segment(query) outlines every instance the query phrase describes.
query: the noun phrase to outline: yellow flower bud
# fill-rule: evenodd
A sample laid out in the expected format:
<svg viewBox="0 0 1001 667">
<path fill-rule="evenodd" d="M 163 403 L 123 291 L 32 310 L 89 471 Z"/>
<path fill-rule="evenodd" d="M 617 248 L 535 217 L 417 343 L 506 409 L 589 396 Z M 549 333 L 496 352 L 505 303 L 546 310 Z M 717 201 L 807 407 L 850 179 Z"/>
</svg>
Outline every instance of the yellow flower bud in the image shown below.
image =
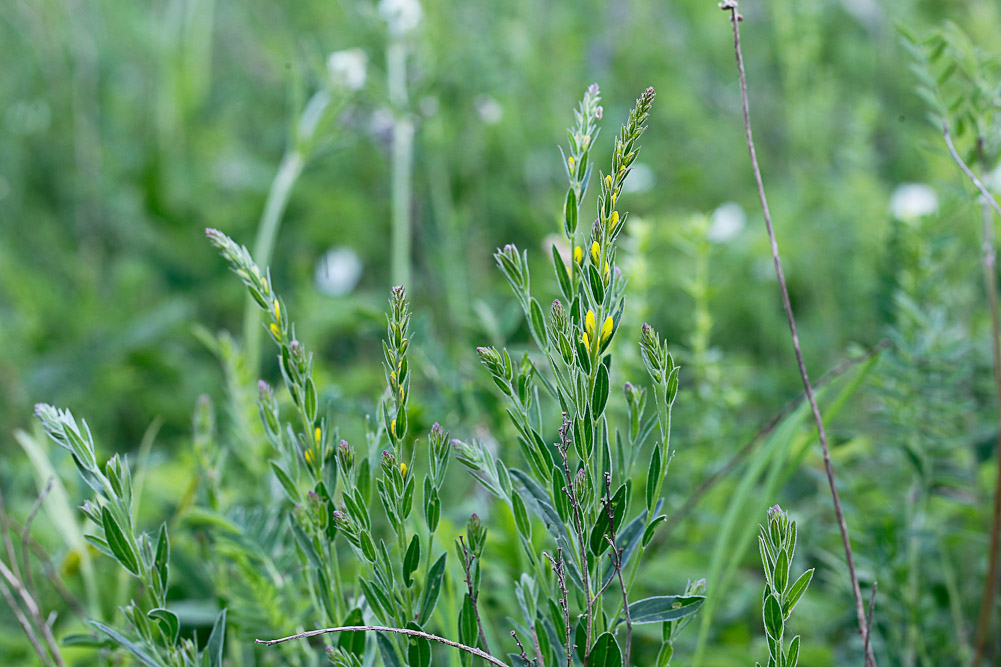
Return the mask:
<svg viewBox="0 0 1001 667">
<path fill-rule="evenodd" d="M 275 338 L 281 338 L 281 331 L 277 325 L 271 322 L 270 326 L 270 330 Z"/>
<path fill-rule="evenodd" d="M 402 386 L 400 386 L 400 399 L 401 401 L 404 399 L 405 391 L 404 387 Z"/>
<path fill-rule="evenodd" d="M 281 316 L 280 305 L 277 299 L 273 303 L 273 307 L 275 315 L 276 321 L 280 323 L 281 321 Z"/>
<path fill-rule="evenodd" d="M 611 196 L 611 202 L 613 206 L 616 204 L 617 198 L 618 193 L 614 192 L 613 192 Z"/>
<path fill-rule="evenodd" d="M 312 449 L 307 449 L 304 453 L 305 462 L 309 465 L 313 465 L 315 457 L 313 453 Z"/>
<path fill-rule="evenodd" d="M 573 258 L 576 263 L 581 264 L 583 260 L 583 252 L 581 246 L 576 246 L 574 250 Z"/>
<path fill-rule="evenodd" d="M 613 179 L 611 175 L 610 174 L 605 176 L 605 185 L 607 189 L 611 189 L 611 188 L 613 184 Z"/>
<path fill-rule="evenodd" d="M 589 336 L 593 336 L 595 328 L 595 315 L 592 310 L 588 310 L 585 320 L 585 331 Z"/>
<path fill-rule="evenodd" d="M 390 376 L 391 380 L 396 380 L 397 376 L 395 371 L 391 371 Z"/>
<path fill-rule="evenodd" d="M 396 425 L 396 419 L 392 419 L 390 427 L 391 434 L 394 438 L 395 437 Z"/>
<path fill-rule="evenodd" d="M 320 427 L 315 428 L 314 438 L 317 445 L 318 446 L 320 445 L 322 438 L 322 431 Z"/>
<path fill-rule="evenodd" d="M 613 211 L 610 220 L 613 227 L 613 228 L 618 224 L 619 220 L 619 215 L 618 211 Z"/>
<path fill-rule="evenodd" d="M 584 150 L 587 150 L 589 146 L 591 138 L 590 135 L 585 135 L 583 138 L 582 142 L 582 146 Z"/>
<path fill-rule="evenodd" d="M 599 259 L 600 255 L 600 246 L 598 242 L 594 241 L 591 247 L 591 254 L 593 262 L 597 263 Z"/>
<path fill-rule="evenodd" d="M 406 463 L 405 462 L 401 462 L 400 467 L 400 471 L 402 476 L 405 477 L 407 473 L 408 467 Z"/>
<path fill-rule="evenodd" d="M 573 156 L 568 157 L 568 165 L 570 170 L 573 171 L 575 167 L 575 160 Z"/>
<path fill-rule="evenodd" d="M 609 279 L 610 275 L 610 266 L 608 262 L 606 260 L 604 267 L 604 272 L 603 270 L 604 277 L 604 281 L 607 283 Z"/>
<path fill-rule="evenodd" d="M 613 330 L 614 324 L 614 319 L 610 316 L 605 319 L 601 331 L 601 336 L 600 340 L 603 343 L 609 338 Z"/>
<path fill-rule="evenodd" d="M 582 343 L 583 343 L 585 348 L 588 349 L 590 348 L 589 336 L 586 332 L 582 335 L 581 339 Z"/>
</svg>

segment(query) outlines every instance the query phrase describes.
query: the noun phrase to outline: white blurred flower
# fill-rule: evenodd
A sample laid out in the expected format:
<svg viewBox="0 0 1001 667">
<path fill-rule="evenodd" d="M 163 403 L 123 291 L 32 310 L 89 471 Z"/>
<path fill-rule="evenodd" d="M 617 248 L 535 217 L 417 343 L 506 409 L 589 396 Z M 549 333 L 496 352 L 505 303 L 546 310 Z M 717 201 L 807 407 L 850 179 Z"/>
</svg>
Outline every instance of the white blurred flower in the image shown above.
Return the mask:
<svg viewBox="0 0 1001 667">
<path fill-rule="evenodd" d="M 422 9 L 418 0 L 380 0 L 378 7 L 380 13 L 392 32 L 399 35 L 409 33 L 418 27 L 422 19 Z"/>
<path fill-rule="evenodd" d="M 652 169 L 644 163 L 636 162 L 631 166 L 629 175 L 624 182 L 622 186 L 622 194 L 647 192 L 652 189 L 655 181 L 655 175 Z"/>
<path fill-rule="evenodd" d="M 343 247 L 332 247 L 318 260 L 315 271 L 315 278 L 317 289 L 322 293 L 328 296 L 342 296 L 350 293 L 358 283 L 362 272 L 362 264 L 357 254 L 349 248 Z"/>
<path fill-rule="evenodd" d="M 938 198 L 934 189 L 927 184 L 915 183 L 905 183 L 898 186 L 893 192 L 890 202 L 890 211 L 895 219 L 906 222 L 913 222 L 925 216 L 933 214 L 938 210 Z"/>
<path fill-rule="evenodd" d="M 335 87 L 348 89 L 353 91 L 361 89 L 364 85 L 366 78 L 367 56 L 361 48 L 350 49 L 332 52 L 327 59 L 327 69 L 332 83 Z"/>
<path fill-rule="evenodd" d="M 474 103 L 477 112 L 486 125 L 493 125 L 501 121 L 503 114 L 503 109 L 499 102 L 491 96 L 486 95 L 482 95 L 477 97 Z"/>
<path fill-rule="evenodd" d="M 710 227 L 707 233 L 708 240 L 714 243 L 726 243 L 739 235 L 746 225 L 746 216 L 741 206 L 734 202 L 727 202 L 719 206 L 712 214 Z"/>
</svg>

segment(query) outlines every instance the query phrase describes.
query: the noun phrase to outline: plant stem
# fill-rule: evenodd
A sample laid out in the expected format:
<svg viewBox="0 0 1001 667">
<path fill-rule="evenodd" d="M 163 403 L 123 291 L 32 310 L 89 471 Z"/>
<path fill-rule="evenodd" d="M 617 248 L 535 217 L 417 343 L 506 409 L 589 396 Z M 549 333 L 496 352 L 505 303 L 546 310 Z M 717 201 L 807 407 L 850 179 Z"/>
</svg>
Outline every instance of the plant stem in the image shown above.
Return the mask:
<svg viewBox="0 0 1001 667">
<path fill-rule="evenodd" d="M 407 110 L 408 100 L 406 81 L 406 64 L 407 50 L 402 36 L 393 34 L 387 53 L 388 95 L 394 111 L 392 158 L 392 209 L 391 260 L 392 284 L 410 286 L 411 225 L 410 212 L 414 124 Z"/>
<path fill-rule="evenodd" d="M 740 43 L 739 23 L 742 18 L 738 13 L 736 0 L 725 0 L 718 5 L 725 11 L 729 11 L 734 34 L 734 47 L 741 89 L 745 136 L 770 243 L 773 261 L 782 297 L 783 305 L 790 330 L 797 363 L 806 396 L 811 408 L 821 444 L 825 468 L 846 557 L 856 608 L 858 627 L 865 649 L 865 664 L 869 667 L 875 667 L 876 663 L 869 639 L 864 605 L 853 556 L 848 530 L 836 485 L 835 475 L 829 452 L 825 428 L 802 355 L 796 324 L 781 263 L 779 251 L 758 162 L 751 129 L 746 75 Z"/>
<path fill-rule="evenodd" d="M 269 646 L 298 639 L 302 639 L 325 634 L 350 631 L 355 632 L 385 632 L 417 637 L 444 644 L 471 654 L 499 667 L 510 667 L 509 665 L 476 648 L 468 646 L 434 635 L 415 630 L 380 626 L 342 626 L 308 631 L 272 640 L 255 639 L 255 643 Z"/>
<path fill-rule="evenodd" d="M 958 153 L 953 143 L 947 121 L 943 121 L 943 138 L 953 159 L 982 195 L 983 247 L 982 263 L 988 297 L 992 329 L 992 346 L 995 387 L 999 410 L 999 430 L 996 444 L 997 470 L 988 555 L 988 569 L 980 607 L 975 645 L 975 652 L 972 665 L 978 667 L 983 663 L 998 580 L 999 535 L 1001 531 L 1001 321 L 997 283 L 996 260 L 990 211 L 992 207 L 1001 217 L 1001 208 L 984 185 L 969 168 Z M 982 157 L 982 144 L 978 139 L 978 150 Z"/>
<path fill-rule="evenodd" d="M 266 268 L 270 262 L 283 216 L 289 200 L 293 186 L 301 173 L 305 162 L 303 153 L 296 149 L 290 149 L 284 155 L 270 187 L 255 239 L 252 256 L 259 266 Z M 244 313 L 244 347 L 249 371 L 256 376 L 260 362 L 261 326 L 259 320 L 259 307 L 252 297 L 248 295 L 245 302 Z"/>
</svg>

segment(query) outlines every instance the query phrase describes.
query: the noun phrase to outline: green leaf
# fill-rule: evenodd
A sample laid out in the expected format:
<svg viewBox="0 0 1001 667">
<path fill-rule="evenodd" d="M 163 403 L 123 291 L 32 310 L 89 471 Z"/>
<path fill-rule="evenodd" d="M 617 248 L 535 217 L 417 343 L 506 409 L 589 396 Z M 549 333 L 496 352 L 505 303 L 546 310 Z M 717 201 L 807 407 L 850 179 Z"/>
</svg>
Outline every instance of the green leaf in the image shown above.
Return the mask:
<svg viewBox="0 0 1001 667">
<path fill-rule="evenodd" d="M 780 593 L 785 593 L 788 582 L 789 570 L 789 562 L 787 553 L 784 549 L 779 552 L 776 562 L 774 572 L 774 581 L 776 590 Z"/>
<path fill-rule="evenodd" d="M 135 576 L 139 577 L 139 565 L 138 556 L 132 544 L 127 538 L 106 505 L 102 510 L 102 523 L 104 528 L 106 541 L 110 549 L 119 563 Z"/>
<path fill-rule="evenodd" d="M 468 593 L 464 597 L 463 604 L 458 619 L 458 642 L 470 646 L 475 646 L 477 639 L 478 632 L 476 618 L 476 610 L 473 602 Z"/>
<path fill-rule="evenodd" d="M 429 640 L 421 637 L 417 637 L 411 635 L 407 636 L 408 652 L 408 667 L 429 667 L 431 663 L 431 649 Z M 423 632 L 421 626 L 411 621 L 406 625 L 409 629 Z"/>
<path fill-rule="evenodd" d="M 645 547 L 649 544 L 653 537 L 656 529 L 659 524 L 666 520 L 667 516 L 662 514 L 654 518 L 644 531 L 642 543 L 643 547 Z M 658 507 L 661 505 L 658 502 Z"/>
<path fill-rule="evenodd" d="M 662 467 L 662 462 L 660 446 L 658 443 L 654 448 L 651 458 L 647 476 L 646 491 L 646 506 L 648 510 L 652 508 L 656 498 L 654 498 L 660 478 Z"/>
<path fill-rule="evenodd" d="M 519 494 L 514 494 L 511 499 L 512 501 L 512 511 L 514 516 L 517 529 L 520 535 L 527 539 L 531 539 L 531 526 L 525 505 Z"/>
<path fill-rule="evenodd" d="M 792 639 L 786 659 L 786 667 L 797 667 L 800 650 L 800 636 L 798 635 Z"/>
<path fill-rule="evenodd" d="M 341 632 L 338 641 L 338 645 L 342 648 L 360 658 L 364 655 L 366 638 L 364 632 L 358 631 L 353 632 Z M 355 608 L 346 616 L 343 622 L 342 626 L 360 626 L 365 625 L 362 610 L 359 608 Z"/>
<path fill-rule="evenodd" d="M 568 190 L 565 203 L 565 232 L 568 238 L 572 238 L 576 230 L 578 222 L 578 217 L 577 198 L 574 188 L 570 187 Z"/>
<path fill-rule="evenodd" d="M 603 412 L 606 405 L 609 393 L 609 384 L 608 371 L 604 364 L 599 364 L 592 396 L 593 415 L 596 420 Z"/>
<path fill-rule="evenodd" d="M 668 667 L 673 656 L 674 650 L 673 642 L 664 642 L 662 645 L 657 657 L 656 662 L 657 667 Z"/>
<path fill-rule="evenodd" d="M 815 569 L 811 568 L 800 576 L 792 585 L 789 590 L 785 605 L 785 618 L 788 618 L 792 611 L 807 589 L 814 575 Z"/>
<path fill-rule="evenodd" d="M 561 292 L 565 298 L 570 299 L 572 296 L 572 288 L 567 267 L 564 263 L 555 243 L 552 246 L 552 252 L 554 268 L 560 288 Z"/>
<path fill-rule="evenodd" d="M 658 596 L 640 600 L 629 605 L 631 621 L 633 625 L 656 623 L 676 620 L 696 613 L 705 601 L 705 596 Z M 625 618 L 620 618 L 618 622 L 622 622 Z"/>
<path fill-rule="evenodd" d="M 170 550 L 167 523 L 162 523 L 158 535 L 156 551 L 154 559 L 154 565 L 161 584 L 162 589 L 166 591 L 168 587 L 169 575 L 169 560 Z"/>
<path fill-rule="evenodd" d="M 613 635 L 609 632 L 605 632 L 596 640 L 589 654 L 587 661 L 588 667 L 622 667 L 622 656 L 618 645 Z"/>
<path fill-rule="evenodd" d="M 91 620 L 90 623 L 98 630 L 106 635 L 119 645 L 129 651 L 140 663 L 149 667 L 163 667 L 160 663 L 143 648 L 125 637 L 112 628 L 104 624 L 97 621 Z"/>
<path fill-rule="evenodd" d="M 298 488 L 287 472 L 277 461 L 271 460 L 269 463 L 275 475 L 286 494 L 291 501 L 296 504 L 301 504 L 301 496 Z"/>
<path fill-rule="evenodd" d="M 413 585 L 413 580 L 412 575 L 418 567 L 420 562 L 421 549 L 420 542 L 418 535 L 414 534 L 404 557 L 403 570 L 403 577 L 405 585 L 409 588 Z"/>
<path fill-rule="evenodd" d="M 402 667 L 392 642 L 389 637 L 382 633 L 377 633 L 376 639 L 380 654 L 385 667 Z"/>
<path fill-rule="evenodd" d="M 428 573 L 426 584 L 421 597 L 420 611 L 418 619 L 421 624 L 425 624 L 430 618 L 436 606 L 440 593 L 443 575 L 444 575 L 447 554 L 442 554 L 437 561 L 433 564 Z"/>
<path fill-rule="evenodd" d="M 172 645 L 176 643 L 179 633 L 179 621 L 177 615 L 173 612 L 164 608 L 156 608 L 151 610 L 147 613 L 147 617 L 154 620 L 159 624 L 161 631 Z"/>
<path fill-rule="evenodd" d="M 227 610 L 222 608 L 214 623 L 209 638 L 204 650 L 203 657 L 203 664 L 206 657 L 208 661 L 208 667 L 222 667 L 223 663 L 223 654 L 226 629 L 226 618 Z"/>
<path fill-rule="evenodd" d="M 599 557 L 609 546 L 609 542 L 605 537 L 609 532 L 610 525 L 606 509 L 603 505 L 599 512 L 589 538 L 589 548 L 592 554 Z M 611 499 L 611 507 L 614 519 L 614 527 L 617 533 L 623 522 L 623 517 L 628 510 L 628 484 L 623 484 L 617 490 Z"/>
<path fill-rule="evenodd" d="M 763 618 L 766 631 L 770 637 L 777 640 L 781 637 L 783 629 L 783 618 L 780 606 L 778 601 L 774 595 L 768 595 L 765 599 L 763 606 Z"/>
<path fill-rule="evenodd" d="M 533 335 L 540 349 L 544 350 L 548 350 L 544 314 L 537 300 L 533 297 L 530 301 L 530 323 Z"/>
<path fill-rule="evenodd" d="M 438 492 L 431 484 L 429 479 L 425 478 L 425 493 L 424 497 L 425 503 L 425 519 L 429 530 L 432 534 L 436 531 L 440 518 L 440 500 Z"/>
</svg>

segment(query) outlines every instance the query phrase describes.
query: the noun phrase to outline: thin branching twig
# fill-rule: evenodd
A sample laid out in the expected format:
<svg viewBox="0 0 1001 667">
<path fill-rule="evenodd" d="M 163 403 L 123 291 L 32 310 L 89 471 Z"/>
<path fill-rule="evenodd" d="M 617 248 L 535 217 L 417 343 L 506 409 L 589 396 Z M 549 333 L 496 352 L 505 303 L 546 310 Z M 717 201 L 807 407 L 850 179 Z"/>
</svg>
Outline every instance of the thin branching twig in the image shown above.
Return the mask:
<svg viewBox="0 0 1001 667">
<path fill-rule="evenodd" d="M 952 158 L 980 193 L 984 210 L 983 221 L 983 247 L 982 260 L 989 305 L 992 329 L 992 347 L 996 396 L 999 412 L 999 427 L 997 441 L 997 469 L 988 553 L 987 573 L 980 606 L 974 654 L 972 665 L 979 667 L 983 661 L 995 599 L 998 581 L 999 544 L 1001 540 L 1001 316 L 999 312 L 999 302 L 996 267 L 996 253 L 993 241 L 993 227 L 988 206 L 1001 216 L 1001 207 L 981 181 L 972 171 L 959 154 L 952 140 L 948 121 L 943 121 L 943 137 Z"/>
<path fill-rule="evenodd" d="M 475 590 L 471 573 L 473 562 L 475 555 L 470 552 L 465 543 L 464 537 L 460 536 L 459 541 L 463 556 L 463 567 L 465 575 L 464 581 L 467 585 L 468 594 L 471 600 L 477 625 L 479 637 L 485 651 L 489 653 L 490 651 L 478 608 L 478 599 L 479 591 Z"/>
<path fill-rule="evenodd" d="M 510 667 L 510 666 L 482 650 L 455 642 L 442 637 L 410 629 L 379 626 L 341 626 L 308 631 L 271 640 L 256 639 L 254 643 L 269 646 L 294 640 L 303 639 L 326 634 L 345 632 L 381 632 L 398 634 L 422 638 L 430 641 L 434 641 L 469 653 L 499 667 Z"/>
<path fill-rule="evenodd" d="M 562 548 L 557 546 L 557 556 L 555 560 L 547 553 L 543 553 L 544 558 L 548 559 L 552 565 L 558 584 L 561 595 L 560 599 L 560 603 L 565 623 L 565 628 L 566 644 L 565 648 L 566 658 L 566 667 L 572 667 L 572 653 L 574 646 L 572 645 L 571 626 L 565 575 L 565 567 L 563 559 Z"/>
<path fill-rule="evenodd" d="M 567 484 L 563 489 L 566 494 L 573 513 L 581 554 L 581 570 L 585 592 L 587 617 L 586 622 L 586 637 L 585 660 L 591 645 L 594 601 L 600 594 L 592 595 L 589 579 L 589 568 L 587 556 L 587 549 L 582 509 L 573 486 L 573 475 L 570 470 L 568 459 L 568 452 L 570 444 L 570 423 L 568 414 L 564 412 L 562 416 L 562 425 L 559 431 L 560 442 L 557 447 L 562 459 L 563 468 Z"/>
<path fill-rule="evenodd" d="M 729 12 L 734 36 L 734 48 L 738 69 L 742 100 L 745 136 L 770 243 L 774 266 L 791 335 L 797 363 L 806 396 L 811 408 L 818 432 L 822 450 L 825 468 L 843 544 L 855 602 L 859 632 L 866 647 L 865 660 L 867 667 L 875 667 L 875 660 L 868 637 L 866 617 L 847 526 L 836 485 L 834 469 L 831 460 L 823 421 L 803 359 L 795 320 L 786 283 L 761 173 L 752 136 L 746 76 L 740 42 L 739 23 L 742 19 L 739 13 L 736 0 L 725 0 L 719 4 L 721 9 Z"/>
<path fill-rule="evenodd" d="M 870 648 L 871 630 L 874 614 L 874 608 L 877 589 L 877 582 L 874 580 L 872 587 L 869 603 L 866 629 L 864 645 L 864 653 L 868 654 Z"/>
<path fill-rule="evenodd" d="M 629 667 L 630 661 L 632 630 L 632 622 L 630 614 L 627 591 L 622 575 L 621 565 L 622 559 L 622 553 L 619 549 L 616 542 L 614 515 L 611 505 L 611 472 L 605 472 L 605 485 L 606 495 L 604 504 L 609 522 L 609 530 L 606 536 L 611 548 L 614 571 L 621 589 L 626 628 L 626 638 L 624 656 L 624 667 Z"/>
</svg>

